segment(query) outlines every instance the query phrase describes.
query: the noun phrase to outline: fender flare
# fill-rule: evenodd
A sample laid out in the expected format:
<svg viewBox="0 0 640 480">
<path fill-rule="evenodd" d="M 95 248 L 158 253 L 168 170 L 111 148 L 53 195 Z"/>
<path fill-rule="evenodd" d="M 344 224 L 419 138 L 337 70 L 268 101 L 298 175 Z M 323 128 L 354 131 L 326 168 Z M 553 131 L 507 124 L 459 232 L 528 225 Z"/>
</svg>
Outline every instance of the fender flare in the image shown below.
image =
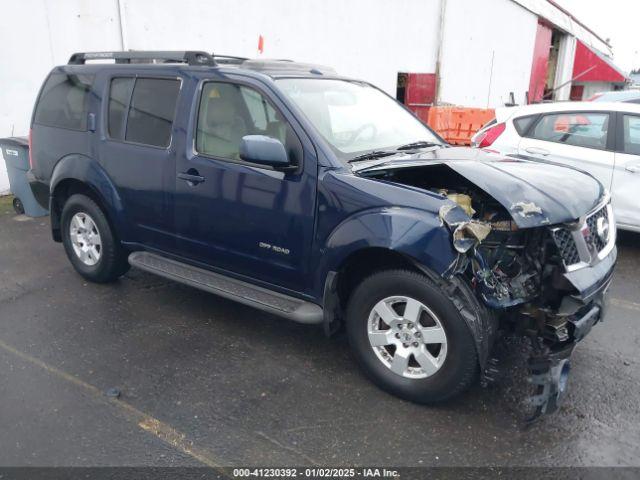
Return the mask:
<svg viewBox="0 0 640 480">
<path fill-rule="evenodd" d="M 122 200 L 115 186 L 106 172 L 98 162 L 88 156 L 77 154 L 73 154 L 64 157 L 58 161 L 54 168 L 51 176 L 49 205 L 51 214 L 51 227 L 56 239 L 55 231 L 60 229 L 60 219 L 54 204 L 54 194 L 58 186 L 63 182 L 69 180 L 78 181 L 88 188 L 99 200 L 105 210 L 105 214 L 119 232 L 123 232 L 124 224 L 123 220 L 124 210 Z"/>
</svg>

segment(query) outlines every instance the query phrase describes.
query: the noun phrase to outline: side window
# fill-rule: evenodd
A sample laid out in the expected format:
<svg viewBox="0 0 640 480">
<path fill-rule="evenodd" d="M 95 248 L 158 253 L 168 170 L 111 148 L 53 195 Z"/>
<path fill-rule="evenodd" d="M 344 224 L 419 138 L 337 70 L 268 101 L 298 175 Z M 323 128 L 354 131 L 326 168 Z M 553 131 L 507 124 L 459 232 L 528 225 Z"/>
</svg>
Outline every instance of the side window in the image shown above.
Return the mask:
<svg viewBox="0 0 640 480">
<path fill-rule="evenodd" d="M 59 73 L 50 75 L 44 86 L 36 107 L 34 122 L 38 124 L 61 128 L 86 131 L 87 125 L 89 91 L 93 82 L 93 75 L 82 75 Z"/>
<path fill-rule="evenodd" d="M 273 109 L 266 101 L 260 93 L 252 89 L 241 87 L 239 88 L 255 127 L 265 130 L 269 121 L 268 116 L 268 111 L 273 111 Z"/>
<path fill-rule="evenodd" d="M 240 160 L 239 153 L 242 137 L 246 135 L 265 135 L 280 140 L 287 150 L 291 164 L 300 165 L 302 158 L 302 145 L 289 124 L 262 94 L 252 88 L 235 84 L 219 82 L 207 82 L 203 88 L 200 102 L 196 135 L 196 148 L 199 153 L 232 160 Z"/>
<path fill-rule="evenodd" d="M 609 121 L 609 115 L 605 113 L 574 112 L 576 113 L 565 113 L 544 115 L 537 123 L 528 136 L 536 139 L 582 147 L 601 149 L 606 149 Z"/>
<path fill-rule="evenodd" d="M 125 139 L 126 141 L 161 147 L 166 147 L 170 144 L 172 126 L 180 87 L 180 81 L 172 79 L 148 78 L 138 78 L 135 82 L 127 117 Z"/>
<path fill-rule="evenodd" d="M 623 129 L 624 147 L 624 153 L 635 155 L 640 155 L 640 117 L 638 116 L 624 115 Z"/>
<path fill-rule="evenodd" d="M 108 133 L 111 138 L 122 140 L 124 137 L 124 131 L 127 108 L 134 82 L 134 78 L 115 78 L 111 80 L 109 95 L 108 116 Z"/>
</svg>

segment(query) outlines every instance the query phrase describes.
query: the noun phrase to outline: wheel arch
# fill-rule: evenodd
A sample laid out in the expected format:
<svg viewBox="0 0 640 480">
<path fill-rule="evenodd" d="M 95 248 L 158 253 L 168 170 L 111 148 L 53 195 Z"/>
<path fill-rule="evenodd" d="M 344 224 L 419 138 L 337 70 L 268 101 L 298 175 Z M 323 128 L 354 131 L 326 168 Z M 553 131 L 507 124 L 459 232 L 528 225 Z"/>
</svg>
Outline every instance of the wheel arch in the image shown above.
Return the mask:
<svg viewBox="0 0 640 480">
<path fill-rule="evenodd" d="M 119 239 L 123 223 L 121 219 L 123 210 L 120 196 L 104 169 L 94 160 L 88 157 L 80 155 L 71 155 L 60 160 L 54 169 L 50 185 L 50 212 L 52 236 L 55 241 L 61 242 L 61 218 L 62 210 L 67 199 L 74 194 L 83 194 L 92 199 L 103 211 L 114 233 Z"/>
<path fill-rule="evenodd" d="M 338 270 L 328 275 L 324 294 L 324 328 L 327 335 L 335 333 L 342 325 L 349 298 L 359 283 L 375 273 L 387 270 L 407 270 L 426 276 L 451 300 L 468 327 L 475 344 L 481 370 L 485 367 L 498 330 L 499 320 L 497 313 L 487 308 L 477 297 L 468 283 L 460 275 L 446 279 L 417 260 L 403 253 L 384 248 L 374 247 L 360 250 L 347 257 Z"/>
</svg>

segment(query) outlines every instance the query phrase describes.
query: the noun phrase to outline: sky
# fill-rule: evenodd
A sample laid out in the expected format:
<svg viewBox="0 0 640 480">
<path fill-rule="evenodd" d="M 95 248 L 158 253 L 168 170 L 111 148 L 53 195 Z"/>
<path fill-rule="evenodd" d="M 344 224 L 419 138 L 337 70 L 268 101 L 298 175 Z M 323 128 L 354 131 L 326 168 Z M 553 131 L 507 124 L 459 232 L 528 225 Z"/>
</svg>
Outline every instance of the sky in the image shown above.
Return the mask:
<svg viewBox="0 0 640 480">
<path fill-rule="evenodd" d="M 604 39 L 609 39 L 613 49 L 615 63 L 624 70 L 628 71 L 640 68 L 640 36 L 639 32 L 640 22 L 640 0 L 556 0 L 556 2 L 569 11 L 583 23 Z"/>
</svg>

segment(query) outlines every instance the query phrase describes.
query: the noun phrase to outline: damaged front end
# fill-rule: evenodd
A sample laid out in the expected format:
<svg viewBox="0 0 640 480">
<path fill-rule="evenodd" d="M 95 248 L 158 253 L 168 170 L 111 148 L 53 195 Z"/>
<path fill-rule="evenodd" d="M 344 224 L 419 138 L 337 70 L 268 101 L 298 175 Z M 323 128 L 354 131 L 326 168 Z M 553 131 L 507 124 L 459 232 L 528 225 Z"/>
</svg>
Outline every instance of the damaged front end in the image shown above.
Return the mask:
<svg viewBox="0 0 640 480">
<path fill-rule="evenodd" d="M 558 223 L 559 214 L 536 200 L 514 194 L 486 192 L 453 166 L 441 163 L 419 169 L 420 173 L 404 169 L 384 171 L 384 178 L 395 182 L 406 183 L 437 193 L 450 200 L 439 209 L 440 222 L 451 231 L 452 244 L 459 255 L 444 276 L 459 276 L 466 279 L 482 302 L 499 316 L 501 331 L 517 333 L 530 339 L 532 353 L 529 359 L 530 380 L 536 391 L 529 401 L 535 408 L 534 418 L 557 409 L 566 391 L 567 378 L 570 368 L 569 360 L 575 346 L 603 316 L 605 308 L 604 294 L 610 282 L 617 254 L 615 244 L 616 233 L 609 196 L 604 194 L 590 200 L 591 207 L 578 216 Z"/>
<path fill-rule="evenodd" d="M 466 256 L 466 260 L 459 259 L 449 275 L 470 273 L 473 287 L 487 306 L 501 311 L 501 327 L 529 337 L 534 351 L 529 360 L 530 380 L 537 390 L 530 400 L 535 409 L 532 420 L 545 413 L 551 413 L 558 408 L 566 391 L 567 378 L 570 368 L 569 359 L 577 342 L 586 336 L 594 324 L 602 319 L 605 310 L 604 294 L 610 282 L 616 257 L 615 234 L 608 197 L 580 221 L 560 226 L 519 229 L 514 223 L 504 219 L 492 220 L 493 214 L 486 216 L 484 221 L 466 217 L 461 207 L 442 207 L 440 214 L 442 221 L 451 230 L 454 248 Z M 542 209 L 534 208 L 524 214 L 543 214 Z"/>
</svg>

